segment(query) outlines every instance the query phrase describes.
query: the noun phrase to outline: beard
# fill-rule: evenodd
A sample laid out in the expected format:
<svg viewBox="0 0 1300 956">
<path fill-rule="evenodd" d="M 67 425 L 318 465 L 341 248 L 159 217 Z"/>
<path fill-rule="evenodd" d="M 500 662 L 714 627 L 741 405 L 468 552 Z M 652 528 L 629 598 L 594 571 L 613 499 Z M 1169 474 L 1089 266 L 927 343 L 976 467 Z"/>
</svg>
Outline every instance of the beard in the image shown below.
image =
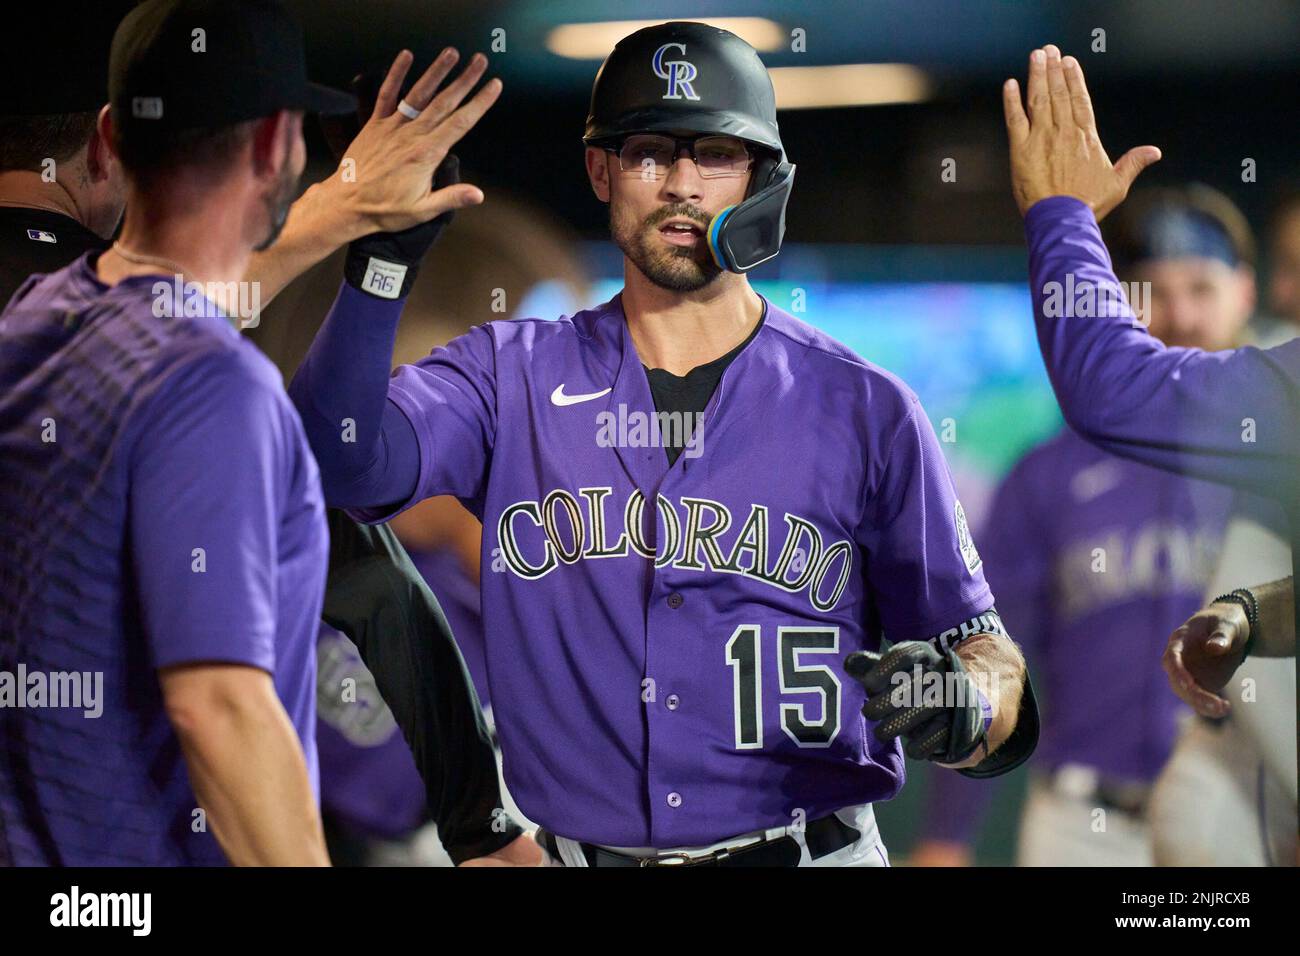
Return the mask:
<svg viewBox="0 0 1300 956">
<path fill-rule="evenodd" d="M 689 203 L 676 203 L 663 207 L 639 223 L 634 216 L 611 203 L 611 234 L 616 244 L 626 257 L 655 285 L 672 291 L 691 292 L 699 290 L 718 278 L 722 272 L 713 261 L 703 237 L 692 246 L 671 246 L 658 241 L 658 227 L 668 219 L 680 216 L 689 218 L 706 233 L 711 218 L 702 208 Z"/>
<path fill-rule="evenodd" d="M 262 241 L 254 246 L 254 250 L 260 252 L 270 247 L 279 236 L 284 226 L 296 193 L 299 179 L 299 173 L 294 172 L 289 161 L 288 149 L 286 152 L 285 161 L 280 178 L 273 188 L 262 198 L 268 221 L 268 233 Z"/>
</svg>

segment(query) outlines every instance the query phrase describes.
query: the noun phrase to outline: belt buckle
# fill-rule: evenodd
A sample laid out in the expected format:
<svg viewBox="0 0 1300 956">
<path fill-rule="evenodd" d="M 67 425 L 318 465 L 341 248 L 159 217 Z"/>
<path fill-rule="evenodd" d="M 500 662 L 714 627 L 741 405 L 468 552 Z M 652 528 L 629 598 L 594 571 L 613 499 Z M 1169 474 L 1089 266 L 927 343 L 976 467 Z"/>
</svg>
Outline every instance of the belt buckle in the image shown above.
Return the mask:
<svg viewBox="0 0 1300 956">
<path fill-rule="evenodd" d="M 682 852 L 677 852 L 642 858 L 639 862 L 639 867 L 670 866 L 678 866 L 691 865 L 699 861 L 712 858 L 714 854 L 699 858 L 692 858 L 689 854 Z"/>
<path fill-rule="evenodd" d="M 725 847 L 699 856 L 692 856 L 688 853 L 679 851 L 641 859 L 639 865 L 643 867 L 660 866 L 682 866 L 703 865 L 716 863 L 736 853 L 736 848 Z M 765 842 L 761 840 L 755 843 L 743 846 L 739 849 L 748 849 L 752 846 L 758 846 Z"/>
</svg>

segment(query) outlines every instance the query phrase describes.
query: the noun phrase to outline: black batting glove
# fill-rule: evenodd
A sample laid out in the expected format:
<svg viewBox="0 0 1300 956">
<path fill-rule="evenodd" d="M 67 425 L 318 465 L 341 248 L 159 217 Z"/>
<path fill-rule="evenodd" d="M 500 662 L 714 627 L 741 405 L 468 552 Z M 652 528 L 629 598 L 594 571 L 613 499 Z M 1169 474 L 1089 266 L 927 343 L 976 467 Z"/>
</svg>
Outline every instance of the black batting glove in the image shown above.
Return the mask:
<svg viewBox="0 0 1300 956">
<path fill-rule="evenodd" d="M 873 652 L 855 652 L 845 659 L 846 672 L 863 684 L 868 696 L 861 713 L 876 724 L 874 732 L 878 740 L 887 743 L 900 736 L 904 737 L 907 756 L 947 764 L 961 763 L 983 745 L 987 753 L 985 720 L 978 689 L 954 651 L 941 652 L 929 642 L 909 641 L 893 645 L 884 655 Z"/>
<path fill-rule="evenodd" d="M 454 210 L 449 210 L 429 221 L 397 233 L 374 233 L 356 240 L 349 245 L 345 265 L 345 279 L 355 288 L 379 298 L 390 299 L 404 298 L 409 294 L 424 256 L 454 215 Z M 358 104 L 356 114 L 319 118 L 323 134 L 336 160 L 341 160 L 346 149 L 372 114 L 384 73 L 380 70 L 368 70 L 354 77 L 351 85 Z M 435 171 L 432 184 L 434 190 L 460 182 L 458 158 L 450 152 Z"/>
<path fill-rule="evenodd" d="M 449 210 L 426 222 L 399 232 L 378 232 L 354 240 L 348 248 L 344 271 L 347 282 L 358 290 L 382 299 L 405 298 L 409 293 L 425 255 L 454 215 L 454 210 Z M 449 152 L 435 172 L 432 187 L 437 190 L 460 182 L 458 158 Z"/>
</svg>

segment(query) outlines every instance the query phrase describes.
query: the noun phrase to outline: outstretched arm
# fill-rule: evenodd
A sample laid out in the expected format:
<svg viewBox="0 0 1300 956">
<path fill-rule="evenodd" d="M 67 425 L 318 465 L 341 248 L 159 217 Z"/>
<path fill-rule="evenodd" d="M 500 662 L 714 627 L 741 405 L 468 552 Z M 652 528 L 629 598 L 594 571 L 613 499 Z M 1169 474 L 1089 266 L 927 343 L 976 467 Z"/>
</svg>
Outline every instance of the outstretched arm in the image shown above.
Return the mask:
<svg viewBox="0 0 1300 956">
<path fill-rule="evenodd" d="M 1217 353 L 1162 346 L 1138 322 L 1116 279 L 1097 222 L 1122 201 L 1139 172 L 1161 157 L 1156 146 L 1136 147 L 1112 165 L 1101 145 L 1079 62 L 1050 46 L 1031 55 L 1026 113 L 1014 78 L 1004 85 L 1004 103 L 1011 153 L 1013 191 L 1025 220 L 1030 259 L 1030 279 L 1039 341 L 1050 378 L 1068 424 L 1083 436 L 1117 454 L 1170 470 L 1248 487 L 1275 496 L 1294 483 L 1300 448 L 1293 424 L 1300 409 L 1300 341 L 1265 351 L 1249 348 Z"/>
<path fill-rule="evenodd" d="M 445 51 L 407 93 L 404 100 L 421 114 L 412 120 L 397 111 L 399 91 L 411 61 L 408 53 L 400 55 L 377 92 L 372 112 L 344 158 L 355 162 L 355 180 L 369 183 L 382 176 L 389 197 L 379 206 L 404 210 L 403 215 L 372 216 L 379 230 L 352 242 L 345 270 L 346 282 L 289 389 L 317 459 L 328 503 L 345 507 L 379 507 L 408 499 L 415 489 L 420 467 L 418 442 L 409 418 L 388 399 L 388 375 L 400 312 L 422 258 L 454 210 L 483 201 L 478 187 L 460 182 L 451 147 L 473 127 L 500 94 L 500 81 L 491 80 L 462 104 L 486 69 L 486 59 L 479 55 L 440 93 L 437 88 L 455 63 L 454 51 Z M 379 161 L 379 154 L 398 157 L 400 162 Z M 374 198 L 356 203 L 375 206 Z"/>
</svg>

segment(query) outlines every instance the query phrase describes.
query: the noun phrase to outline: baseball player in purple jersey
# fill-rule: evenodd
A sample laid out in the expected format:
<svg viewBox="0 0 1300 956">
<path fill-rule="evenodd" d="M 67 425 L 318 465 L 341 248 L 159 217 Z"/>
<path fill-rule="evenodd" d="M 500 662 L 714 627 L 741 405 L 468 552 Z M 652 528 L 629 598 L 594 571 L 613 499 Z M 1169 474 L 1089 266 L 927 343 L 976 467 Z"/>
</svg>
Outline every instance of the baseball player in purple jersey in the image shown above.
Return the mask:
<svg viewBox="0 0 1300 956">
<path fill-rule="evenodd" d="M 160 277 L 178 273 L 216 283 L 240 278 L 252 248 L 275 238 L 306 157 L 300 125 L 303 108 L 351 108 L 350 97 L 309 87 L 302 68 L 300 33 L 277 7 L 204 12 L 222 56 L 185 64 L 189 23 L 177 4 L 153 2 L 133 10 L 116 32 L 110 71 L 111 108 L 100 127 L 127 175 L 129 212 L 117 243 L 20 287 L 6 311 L 0 435 L 4 441 L 3 660 L 38 674 L 98 675 L 105 696 L 96 715 L 54 700 L 38 712 L 4 711 L 6 751 L 0 770 L 4 854 L 17 864 L 326 863 L 316 798 L 314 655 L 327 553 L 323 505 L 315 463 L 275 370 L 215 304 L 200 308 Z M 246 122 L 245 139 L 201 143 L 204 159 L 184 150 L 184 131 Z M 187 70 L 207 71 L 163 105 L 159 77 Z M 251 33 L 283 56 L 263 65 L 230 37 Z M 187 189 L 205 197 L 177 202 Z"/>
<path fill-rule="evenodd" d="M 1067 423 L 1084 437 L 1116 453 L 1167 469 L 1250 489 L 1262 495 L 1294 503 L 1300 435 L 1292 425 L 1300 394 L 1300 338 L 1266 350 L 1250 347 L 1216 353 L 1164 345 L 1148 334 L 1121 292 L 1097 223 L 1122 201 L 1136 176 L 1160 156 L 1156 146 L 1135 147 L 1112 165 L 1101 146 L 1079 63 L 1050 46 L 1031 55 L 1027 115 L 1014 78 L 1003 89 L 1011 147 L 1013 191 L 1025 221 L 1035 322 L 1049 376 Z M 1050 164 L 1045 152 L 1056 149 Z"/>
<path fill-rule="evenodd" d="M 1168 687 L 1159 659 L 1170 630 L 1201 606 L 1234 492 L 1225 486 L 1192 480 L 1108 454 L 1067 429 L 1023 457 L 998 489 L 982 541 L 986 575 L 997 591 L 1001 612 L 1012 621 L 1045 696 L 1042 739 L 1021 824 L 1018 862 L 1022 865 L 1153 865 L 1152 838 L 1146 815 L 1152 787 L 1172 750 L 1185 708 Z M 1118 273 L 1128 280 L 1147 283 L 1149 332 L 1166 343 L 1218 351 L 1237 345 L 1254 301 L 1252 247 L 1246 222 L 1226 198 L 1204 187 L 1152 190 L 1133 198 L 1108 223 Z M 994 787 L 946 773 L 933 779 L 923 840 L 911 862 L 969 862 L 969 849 Z M 1108 814 L 1104 830 L 1093 825 L 1098 807 Z"/>
<path fill-rule="evenodd" d="M 1300 446 L 1296 423 L 1300 407 L 1300 339 L 1265 350 L 1249 347 L 1218 353 L 1165 347 L 1140 327 L 1111 268 L 1097 222 L 1122 202 L 1137 174 L 1161 157 L 1156 146 L 1135 147 L 1112 165 L 1101 145 L 1080 64 L 1051 45 L 1030 54 L 1027 111 L 1014 78 L 1004 83 L 1003 94 L 1010 143 L 1013 191 L 1025 221 L 1035 319 L 1046 367 L 1067 422 L 1086 439 L 1120 455 L 1170 470 L 1240 486 L 1278 500 L 1288 511 L 1293 558 L 1300 492 L 1297 486 Z M 1190 672 L 1225 661 L 1225 650 L 1210 643 L 1211 631 L 1190 634 L 1180 627 L 1171 637 L 1165 658 L 1171 685 L 1184 699 L 1206 707 L 1207 691 L 1197 688 Z M 1246 620 L 1250 597 L 1238 596 L 1232 603 L 1211 605 Z M 1244 626 L 1227 652 L 1228 662 L 1241 660 L 1247 651 Z M 1267 635 L 1257 635 L 1259 648 L 1277 648 Z M 1223 712 L 1227 705 L 1218 700 L 1204 712 Z"/>
<path fill-rule="evenodd" d="M 1143 816 L 1151 786 L 1171 752 L 1183 707 L 1168 686 L 1159 662 L 1168 633 L 1200 604 L 1233 495 L 1230 489 L 1173 475 L 1109 455 L 1067 431 L 1026 455 L 998 489 L 983 541 L 986 574 L 998 591 L 1001 612 L 1013 621 L 1044 698 L 1042 738 L 1020 832 L 1019 865 L 1152 865 L 1150 836 Z M 926 843 L 919 847 L 914 862 L 933 862 L 940 846 L 969 847 L 994 788 L 990 783 L 936 774 L 924 819 Z M 1109 817 L 1105 831 L 1094 830 L 1094 812 L 1100 806 Z"/>
<path fill-rule="evenodd" d="M 999 773 L 1026 758 L 1036 738 L 1036 713 L 1019 652 L 1003 632 L 937 440 L 914 394 L 903 383 L 754 293 L 743 272 L 777 254 L 794 170 L 780 146 L 771 83 L 754 50 L 730 33 L 696 23 L 670 23 L 636 32 L 619 43 L 598 74 L 585 136 L 587 172 L 625 258 L 625 288 L 614 300 L 570 317 L 489 322 L 388 377 L 398 313 L 382 307 L 409 261 L 374 256 L 365 271 L 374 313 L 334 311 L 289 387 L 319 461 L 327 499 L 379 522 L 432 495 L 453 494 L 484 523 L 482 590 L 488 678 L 509 787 L 553 861 L 571 865 L 884 865 L 887 860 L 870 808 L 903 785 L 903 750 L 974 774 Z M 402 115 L 420 117 L 432 92 L 419 83 L 400 105 Z"/>
<path fill-rule="evenodd" d="M 0 465 L 3 469 L 0 564 L 0 863 L 155 864 L 241 862 L 325 862 L 316 802 L 315 659 L 328 547 L 318 473 L 276 369 L 235 330 L 233 312 L 171 279 L 206 280 L 199 289 L 236 285 L 254 247 L 268 245 L 280 230 L 304 159 L 300 112 L 307 107 L 353 109 L 353 99 L 307 85 L 298 28 L 277 4 L 155 0 L 134 11 L 116 34 L 111 75 L 112 109 L 101 114 L 99 134 L 112 147 L 127 175 L 129 207 L 120 240 L 59 271 L 25 281 L 2 318 L 6 345 L 0 369 Z M 383 593 L 391 601 L 401 569 L 361 533 L 342 544 L 374 570 L 393 569 Z M 364 587 L 346 593 L 355 606 L 324 610 L 338 624 L 365 630 Z M 191 29 L 198 18 L 218 53 L 192 59 Z M 427 220 L 450 195 L 445 192 L 417 211 Z M 359 561 L 344 557 L 330 572 L 349 573 Z M 455 774 L 430 774 L 430 793 Z"/>
</svg>

